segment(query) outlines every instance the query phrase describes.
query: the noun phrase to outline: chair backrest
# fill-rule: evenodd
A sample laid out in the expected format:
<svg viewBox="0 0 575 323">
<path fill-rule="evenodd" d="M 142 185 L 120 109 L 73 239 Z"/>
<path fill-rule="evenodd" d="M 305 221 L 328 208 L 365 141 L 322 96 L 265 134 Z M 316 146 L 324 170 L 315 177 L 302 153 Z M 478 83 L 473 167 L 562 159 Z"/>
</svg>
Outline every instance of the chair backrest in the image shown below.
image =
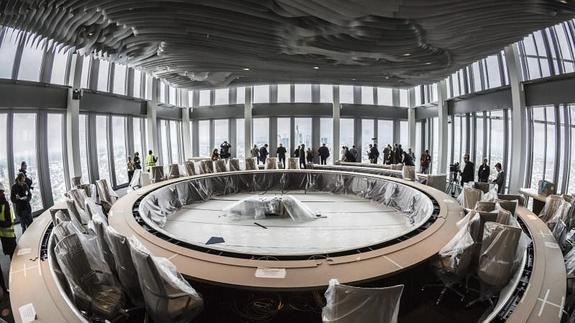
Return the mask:
<svg viewBox="0 0 575 323">
<path fill-rule="evenodd" d="M 466 208 L 470 209 L 474 209 L 477 203 L 481 200 L 482 192 L 481 190 L 476 189 L 469 187 L 465 187 L 463 193 L 463 207 Z"/>
<path fill-rule="evenodd" d="M 168 178 L 172 179 L 174 178 L 178 178 L 180 177 L 179 166 L 178 164 L 173 164 L 169 165 L 169 173 Z"/>
<path fill-rule="evenodd" d="M 212 160 L 202 160 L 200 163 L 200 169 L 202 174 L 214 173 L 214 169 L 213 162 Z"/>
<path fill-rule="evenodd" d="M 495 202 L 485 201 L 478 201 L 475 207 L 476 212 L 477 211 L 484 212 L 491 212 L 495 210 L 496 204 Z"/>
<path fill-rule="evenodd" d="M 225 159 L 220 159 L 216 161 L 215 162 L 215 166 L 216 172 L 227 172 L 227 160 Z"/>
<path fill-rule="evenodd" d="M 519 200 L 506 200 L 498 199 L 497 202 L 496 202 L 500 209 L 503 209 L 509 211 L 514 217 L 518 204 L 519 206 Z"/>
<path fill-rule="evenodd" d="M 511 276 L 518 245 L 522 230 L 516 227 L 493 222 L 487 222 L 485 226 L 483 241 L 480 253 L 478 273 L 480 280 L 484 283 L 488 285 L 499 289 L 503 287 L 508 283 Z"/>
<path fill-rule="evenodd" d="M 521 195 L 511 194 L 498 194 L 498 200 L 504 200 L 508 201 L 517 200 L 517 204 L 520 206 L 526 206 L 525 198 Z"/>
<path fill-rule="evenodd" d="M 165 179 L 164 172 L 164 167 L 162 166 L 152 166 L 150 172 L 151 172 L 152 182 L 155 183 L 162 181 Z"/>
<path fill-rule="evenodd" d="M 277 157 L 268 157 L 266 160 L 265 169 L 278 169 Z"/>
<path fill-rule="evenodd" d="M 82 246 L 79 235 L 72 233 L 61 238 L 55 247 L 55 251 L 56 259 L 62 271 L 65 275 L 72 291 L 75 297 L 86 298 L 87 292 L 90 290 L 91 284 L 97 282 L 97 278 L 94 272 L 91 268 L 86 254 Z"/>
<path fill-rule="evenodd" d="M 256 170 L 258 169 L 257 166 L 256 158 L 246 158 L 245 161 L 245 169 L 248 170 Z"/>
<path fill-rule="evenodd" d="M 92 220 L 96 218 L 105 223 L 105 224 L 109 224 L 106 216 L 103 211 L 102 207 L 98 205 L 94 202 L 91 200 L 87 200 L 85 203 L 85 209 L 88 217 Z"/>
<path fill-rule="evenodd" d="M 75 202 L 77 208 L 84 210 L 85 201 L 89 198 L 88 197 L 85 190 L 83 189 L 79 189 L 75 188 L 77 189 L 71 189 L 71 190 L 67 192 L 67 196 Z"/>
<path fill-rule="evenodd" d="M 81 180 L 82 177 L 81 176 L 71 177 L 72 186 L 75 187 L 82 185 Z"/>
<path fill-rule="evenodd" d="M 135 266 L 131 256 L 131 253 L 128 239 L 124 236 L 115 231 L 112 227 L 108 226 L 106 229 L 106 235 L 108 243 L 114 259 L 115 266 L 117 276 L 120 283 L 133 304 L 138 305 L 144 305 L 143 297 Z"/>
<path fill-rule="evenodd" d="M 490 184 L 485 182 L 474 182 L 473 187 L 473 188 L 481 190 L 484 193 L 488 193 L 490 189 Z"/>
<path fill-rule="evenodd" d="M 106 179 L 100 179 L 96 181 L 96 184 L 100 200 L 108 203 L 111 205 L 115 203 L 118 198 L 117 194 L 113 191 L 112 187 Z"/>
<path fill-rule="evenodd" d="M 89 221 L 90 220 L 87 215 L 83 210 L 77 208 L 76 204 L 73 200 L 67 199 L 66 200 L 66 205 L 72 221 L 74 221 L 82 225 L 86 225 Z"/>
<path fill-rule="evenodd" d="M 322 322 L 352 323 L 360 322 L 381 323 L 396 323 L 399 311 L 401 295 L 403 291 L 404 285 L 399 285 L 381 288 L 363 288 L 339 284 L 336 279 L 331 279 L 325 295 L 327 304 L 322 311 Z"/>
<path fill-rule="evenodd" d="M 143 248 L 138 240 L 134 239 L 130 239 L 130 248 L 132 257 L 138 276 L 145 302 L 147 312 L 152 318 L 154 322 L 189 322 L 200 313 L 203 307 L 203 300 L 199 294 L 175 271 L 175 267 L 166 259 L 153 257 Z"/>
<path fill-rule="evenodd" d="M 288 169 L 299 169 L 299 158 L 290 157 L 289 159 L 288 157 Z"/>
<path fill-rule="evenodd" d="M 416 179 L 416 173 L 415 166 L 410 166 L 404 165 L 402 169 L 402 178 L 406 180 L 413 181 Z"/>
<path fill-rule="evenodd" d="M 82 230 L 76 226 L 73 222 L 69 221 L 63 221 L 54 226 L 54 228 L 52 232 L 55 240 L 55 244 L 62 240 L 66 237 L 73 234 L 82 234 Z"/>
<path fill-rule="evenodd" d="M 97 237 L 97 242 L 103 257 L 113 274 L 115 274 L 116 270 L 115 259 L 111 250 L 109 246 L 107 238 L 106 229 L 108 227 L 107 223 L 103 222 L 99 216 L 95 216 L 92 220 L 92 224 Z"/>
<path fill-rule="evenodd" d="M 539 215 L 539 216 L 542 221 L 545 222 L 549 221 L 555 214 L 555 213 L 560 207 L 564 202 L 564 200 L 562 196 L 558 195 L 551 195 L 546 198 L 545 206 Z"/>
<path fill-rule="evenodd" d="M 239 159 L 235 158 L 233 158 L 229 160 L 229 170 L 232 171 L 239 171 L 241 170 L 240 166 Z"/>
<path fill-rule="evenodd" d="M 193 161 L 186 161 L 185 164 L 186 172 L 188 176 L 192 176 L 196 175 L 196 173 L 195 166 Z"/>
<path fill-rule="evenodd" d="M 503 210 L 498 211 L 500 212 L 481 212 L 475 211 L 477 216 L 478 217 L 473 217 L 469 223 L 469 231 L 471 235 L 476 243 L 481 243 L 483 240 L 484 227 L 487 222 L 494 222 L 507 225 L 509 222 L 510 212 Z"/>
</svg>

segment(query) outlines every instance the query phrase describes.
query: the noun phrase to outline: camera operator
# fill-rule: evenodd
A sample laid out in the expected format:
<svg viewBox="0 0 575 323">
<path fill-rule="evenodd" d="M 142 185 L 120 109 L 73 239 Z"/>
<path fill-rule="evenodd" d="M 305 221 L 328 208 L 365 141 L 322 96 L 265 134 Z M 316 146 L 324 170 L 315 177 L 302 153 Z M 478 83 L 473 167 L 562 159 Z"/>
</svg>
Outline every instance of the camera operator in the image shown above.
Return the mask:
<svg viewBox="0 0 575 323">
<path fill-rule="evenodd" d="M 474 172 L 475 174 L 474 167 L 474 163 L 469 160 L 469 154 L 465 154 L 464 157 L 464 163 L 465 163 L 463 171 L 461 173 L 461 185 L 462 187 L 464 183 L 474 181 Z"/>
</svg>

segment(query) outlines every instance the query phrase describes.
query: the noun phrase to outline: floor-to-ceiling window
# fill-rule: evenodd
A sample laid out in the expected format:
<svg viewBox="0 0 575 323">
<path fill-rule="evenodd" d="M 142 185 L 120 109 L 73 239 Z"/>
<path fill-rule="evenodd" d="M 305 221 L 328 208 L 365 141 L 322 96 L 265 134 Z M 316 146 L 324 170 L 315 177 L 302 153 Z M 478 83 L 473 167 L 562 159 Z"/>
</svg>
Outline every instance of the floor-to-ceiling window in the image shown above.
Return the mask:
<svg viewBox="0 0 575 323">
<path fill-rule="evenodd" d="M 198 137 L 199 149 L 199 155 L 204 157 L 208 157 L 211 156 L 210 141 L 210 121 L 208 120 L 200 120 L 198 123 L 198 131 L 199 139 Z"/>
<path fill-rule="evenodd" d="M 332 103 L 333 101 L 333 86 L 331 85 L 322 85 L 324 84 L 320 85 L 320 102 L 323 103 Z"/>
<path fill-rule="evenodd" d="M 7 153 L 8 149 L 7 134 L 7 120 L 8 116 L 7 113 L 0 113 L 0 180 L 4 185 L 4 186 L 7 191 L 6 195 L 9 196 L 8 194 L 10 189 L 10 179 L 8 167 L 8 162 Z"/>
<path fill-rule="evenodd" d="M 38 171 L 36 131 L 37 117 L 36 113 L 13 113 L 13 144 L 14 166 L 15 173 L 19 171 L 22 161 L 26 162 L 28 166 L 27 171 L 28 176 L 32 178 L 33 182 L 33 185 L 31 205 L 33 211 L 41 210 L 43 207 L 43 203 L 40 190 L 40 179 L 38 175 Z"/>
<path fill-rule="evenodd" d="M 369 161 L 368 155 L 369 151 L 369 145 L 374 143 L 373 139 L 375 135 L 374 130 L 374 119 L 362 119 L 362 136 L 361 140 L 362 144 L 361 149 L 362 150 L 361 154 L 362 162 L 366 162 Z"/>
<path fill-rule="evenodd" d="M 127 153 L 126 130 L 126 117 L 122 116 L 113 116 L 112 119 L 113 151 L 114 169 L 115 173 L 116 185 L 128 184 L 127 163 L 127 159 L 128 151 Z"/>
<path fill-rule="evenodd" d="M 235 120 L 236 124 L 236 157 L 242 162 L 246 159 L 245 153 L 245 119 L 241 118 Z"/>
<path fill-rule="evenodd" d="M 40 44 L 36 44 L 36 42 L 28 41 L 23 48 L 18 74 L 18 80 L 24 80 L 38 82 L 40 77 L 40 72 L 45 45 L 45 41 L 41 41 Z M 30 39 L 33 35 L 30 33 L 26 33 L 25 39 Z"/>
<path fill-rule="evenodd" d="M 505 146 L 504 137 L 504 127 L 503 110 L 499 110 L 490 112 L 491 126 L 491 137 L 492 139 L 490 143 L 490 158 L 491 174 L 497 174 L 495 167 L 494 167 L 496 163 L 500 162 L 505 170 L 506 166 L 507 168 L 506 162 L 504 159 L 504 152 Z"/>
<path fill-rule="evenodd" d="M 88 156 L 87 149 L 88 145 L 87 140 L 87 115 L 83 114 L 79 114 L 79 134 L 80 156 L 80 160 L 82 176 L 82 183 L 90 183 L 90 176 L 88 162 Z"/>
<path fill-rule="evenodd" d="M 346 146 L 351 149 L 354 144 L 354 119 L 348 118 L 341 118 L 340 121 L 340 147 L 336 148 L 341 150 L 341 146 Z M 342 156 L 339 157 L 342 158 Z"/>
<path fill-rule="evenodd" d="M 294 142 L 295 145 L 299 145 L 304 144 L 306 148 L 317 148 L 315 147 L 311 147 L 312 143 L 312 118 L 295 118 L 294 123 L 295 127 L 294 131 L 295 135 Z"/>
<path fill-rule="evenodd" d="M 256 86 L 253 86 L 253 103 L 269 103 L 270 96 L 268 95 L 270 94 L 269 85 L 260 85 Z"/>
<path fill-rule="evenodd" d="M 280 103 L 289 103 L 291 100 L 291 88 L 290 84 L 278 84 L 277 87 L 277 102 Z"/>
<path fill-rule="evenodd" d="M 171 159 L 170 164 L 176 164 L 180 163 L 181 157 L 182 156 L 181 151 L 181 145 L 182 141 L 181 134 L 181 121 L 169 120 L 170 139 Z"/>
<path fill-rule="evenodd" d="M 126 94 L 126 84 L 127 68 L 125 65 L 119 64 L 115 64 L 114 67 L 113 93 L 124 95 Z"/>
<path fill-rule="evenodd" d="M 0 65 L 0 78 L 12 79 L 13 62 L 14 62 L 17 50 L 17 44 L 16 39 L 18 38 L 16 33 L 13 28 L 2 28 L 0 31 L 0 35 L 2 41 L 0 47 L 0 62 L 3 62 Z"/>
<path fill-rule="evenodd" d="M 144 134 L 142 132 L 142 123 L 143 119 L 135 117 L 131 120 L 133 120 L 133 136 L 134 148 L 134 152 L 129 152 L 132 157 L 135 152 L 139 153 L 141 159 L 145 157 L 147 154 L 144 144 L 145 144 L 142 139 Z"/>
<path fill-rule="evenodd" d="M 340 103 L 345 104 L 352 104 L 354 103 L 354 99 L 353 86 L 341 85 L 339 86 L 340 102 Z"/>
<path fill-rule="evenodd" d="M 339 148 L 333 146 L 333 118 L 320 118 L 320 144 L 326 144 L 330 152 L 330 155 L 327 160 L 327 163 L 331 163 L 333 159 L 334 151 Z"/>
<path fill-rule="evenodd" d="M 96 118 L 96 139 L 97 157 L 99 177 L 101 179 L 107 179 L 111 183 L 110 179 L 108 146 L 109 146 L 107 133 L 108 131 L 108 123 L 107 121 L 108 117 L 103 115 L 97 115 Z"/>
<path fill-rule="evenodd" d="M 170 161 L 170 144 L 168 136 L 168 120 L 160 120 L 159 124 L 160 128 L 160 135 L 161 143 L 160 141 L 161 149 L 161 155 L 159 159 L 162 166 L 163 165 L 168 165 Z"/>
<path fill-rule="evenodd" d="M 380 158 L 383 162 L 384 155 L 383 157 L 383 149 L 389 145 L 394 145 L 393 138 L 394 126 L 392 120 L 378 120 L 378 145 L 380 148 Z"/>
<path fill-rule="evenodd" d="M 438 163 L 439 165 L 439 130 L 438 121 L 439 121 L 438 117 L 435 117 L 429 120 L 433 121 L 432 122 L 432 136 L 433 138 L 432 143 L 432 147 L 433 147 L 430 152 L 432 159 L 432 173 L 436 174 L 440 173 L 444 170 L 439 170 Z"/>
<path fill-rule="evenodd" d="M 107 92 L 108 90 L 109 72 L 110 68 L 110 64 L 109 62 L 104 60 L 100 60 L 99 63 L 98 77 L 97 88 L 98 91 L 102 91 Z"/>
<path fill-rule="evenodd" d="M 212 148 L 219 148 L 221 144 L 225 141 L 230 142 L 229 135 L 229 129 L 228 125 L 229 121 L 228 119 L 216 119 L 218 120 L 214 120 L 214 143 L 215 147 Z"/>
<path fill-rule="evenodd" d="M 307 103 L 312 101 L 311 96 L 311 84 L 295 84 L 294 87 L 295 95 L 294 102 L 298 102 Z"/>
<path fill-rule="evenodd" d="M 400 127 L 399 136 L 399 144 L 401 144 L 404 151 L 408 152 L 408 148 L 412 148 L 414 147 L 409 147 L 408 134 L 408 122 L 403 120 L 399 122 L 399 129 Z"/>
<path fill-rule="evenodd" d="M 269 118 L 253 118 L 253 127 L 252 138 L 253 144 L 258 146 L 258 149 L 265 144 L 269 144 Z"/>
<path fill-rule="evenodd" d="M 570 110 L 569 115 L 570 113 L 570 130 L 571 148 L 570 167 L 569 180 L 568 189 L 568 193 L 575 194 L 575 105 L 569 106 Z"/>
<path fill-rule="evenodd" d="M 286 157 L 287 157 L 291 156 L 290 145 L 290 118 L 277 118 L 277 138 L 278 148 L 280 143 L 281 143 L 286 150 L 287 152 Z"/>
<path fill-rule="evenodd" d="M 549 173 L 546 168 L 553 168 L 553 164 L 551 162 L 553 159 L 552 154 L 554 154 L 555 147 L 551 146 L 551 141 L 554 140 L 554 135 L 553 131 L 548 131 L 548 128 L 555 128 L 553 127 L 548 127 L 546 115 L 547 111 L 546 107 L 531 107 L 532 119 L 532 142 L 531 171 L 531 187 L 537 189 L 538 181 L 543 180 L 553 181 L 552 177 L 550 178 L 546 175 Z"/>
<path fill-rule="evenodd" d="M 48 165 L 50 182 L 52 193 L 54 203 L 60 202 L 65 199 L 66 187 L 65 181 L 66 175 L 64 167 L 64 162 L 65 158 L 64 153 L 64 114 L 49 113 L 47 116 L 47 135 Z"/>
</svg>

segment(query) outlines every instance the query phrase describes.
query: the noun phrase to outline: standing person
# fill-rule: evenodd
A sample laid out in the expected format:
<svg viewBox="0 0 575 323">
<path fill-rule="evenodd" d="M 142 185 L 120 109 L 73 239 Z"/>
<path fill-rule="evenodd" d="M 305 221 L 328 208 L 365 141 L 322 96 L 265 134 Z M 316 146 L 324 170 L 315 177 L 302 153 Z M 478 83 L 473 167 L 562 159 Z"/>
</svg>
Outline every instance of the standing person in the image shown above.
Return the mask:
<svg viewBox="0 0 575 323">
<path fill-rule="evenodd" d="M 488 159 L 484 159 L 482 164 L 480 166 L 478 172 L 478 181 L 481 182 L 488 182 L 489 177 L 490 173 L 490 167 L 487 163 Z"/>
<path fill-rule="evenodd" d="M 398 154 L 398 145 L 395 143 L 392 150 L 391 155 L 391 164 L 394 164 L 398 163 L 397 152 Z"/>
<path fill-rule="evenodd" d="M 464 183 L 474 181 L 474 172 L 475 174 L 474 168 L 474 164 L 469 159 L 469 154 L 465 154 L 464 157 L 464 161 L 465 165 L 463 170 L 461 174 L 461 185 L 463 186 Z"/>
<path fill-rule="evenodd" d="M 32 215 L 32 211 L 30 202 L 31 198 L 31 193 L 29 188 L 25 180 L 26 176 L 22 173 L 19 173 L 16 179 L 16 183 L 12 186 L 11 191 L 11 200 L 14 206 L 16 214 L 19 218 L 22 229 L 22 234 L 32 224 L 33 220 Z"/>
<path fill-rule="evenodd" d="M 299 145 L 296 149 L 293 154 L 293 157 L 299 157 L 300 149 L 301 149 L 301 145 Z"/>
<path fill-rule="evenodd" d="M 226 159 L 231 157 L 231 153 L 230 148 L 231 150 L 231 145 L 226 141 L 224 141 L 220 146 L 220 156 L 222 159 Z"/>
<path fill-rule="evenodd" d="M 139 156 L 139 152 L 135 152 L 134 155 L 133 162 L 135 170 L 136 169 L 141 169 L 141 161 Z"/>
<path fill-rule="evenodd" d="M 498 173 L 496 179 L 491 183 L 499 185 L 498 186 L 498 194 L 504 194 L 505 176 L 505 174 L 502 168 L 502 167 L 501 163 L 496 163 L 495 167 Z"/>
<path fill-rule="evenodd" d="M 389 164 L 389 162 L 391 151 L 392 150 L 390 145 L 389 144 L 384 148 L 383 152 L 384 156 L 383 157 L 383 164 Z"/>
<path fill-rule="evenodd" d="M 373 163 L 373 145 L 371 144 L 369 144 L 367 153 L 369 162 L 372 163 Z"/>
<path fill-rule="evenodd" d="M 286 155 L 287 151 L 285 147 L 280 143 L 278 149 L 277 147 L 276 153 L 278 157 L 278 159 L 281 165 L 283 165 L 283 168 L 286 168 L 286 163 L 285 165 L 286 159 Z"/>
<path fill-rule="evenodd" d="M 260 159 L 263 165 L 264 163 L 264 166 L 266 161 L 268 154 L 269 156 L 268 149 L 267 151 L 268 144 L 265 144 L 260 148 L 259 153 Z"/>
<path fill-rule="evenodd" d="M 415 160 L 415 155 L 411 148 L 409 148 L 408 151 L 408 153 L 414 163 Z"/>
<path fill-rule="evenodd" d="M 4 254 L 9 256 L 11 260 L 14 251 L 16 247 L 16 237 L 14 229 L 14 216 L 12 210 L 8 201 L 5 195 L 5 188 L 3 184 L 4 183 L 0 183 L 0 241 L 1 241 Z"/>
<path fill-rule="evenodd" d="M 377 144 L 375 144 L 374 143 L 372 152 L 373 156 L 373 164 L 377 164 L 377 161 L 380 155 L 380 153 L 378 149 Z"/>
<path fill-rule="evenodd" d="M 10 205 L 5 195 L 5 189 L 4 185 L 0 182 L 0 239 L 2 246 L 4 254 L 9 256 L 11 260 L 14 251 L 16 247 L 16 237 L 14 229 L 14 216 L 10 207 Z M 8 295 L 8 290 L 6 285 L 4 279 L 1 268 L 0 269 L 0 286 L 2 289 L 4 295 Z"/>
<path fill-rule="evenodd" d="M 308 148 L 306 152 L 306 159 L 308 164 L 313 163 L 313 159 L 314 157 L 313 152 L 311 148 Z"/>
<path fill-rule="evenodd" d="M 415 166 L 415 165 L 411 156 L 408 152 L 404 152 L 403 155 L 403 164 L 407 166 Z"/>
<path fill-rule="evenodd" d="M 352 145 L 352 149 L 351 147 L 350 152 L 353 156 L 353 162 L 359 162 L 360 160 L 360 158 L 358 150 L 357 150 L 355 145 Z"/>
<path fill-rule="evenodd" d="M 396 154 L 396 159 L 395 163 L 399 164 L 403 163 L 403 152 L 404 154 L 401 143 L 397 147 L 395 154 Z"/>
<path fill-rule="evenodd" d="M 23 162 L 22 160 L 20 169 L 18 171 L 19 173 L 23 173 L 25 177 L 25 181 L 28 186 L 30 189 L 31 190 L 33 189 L 33 185 L 32 179 L 28 176 L 27 171 L 27 164 L 24 160 Z"/>
<path fill-rule="evenodd" d="M 254 145 L 252 149 L 250 151 L 250 155 L 252 158 L 256 158 L 256 163 L 259 163 L 259 150 L 257 146 L 258 145 Z"/>
<path fill-rule="evenodd" d="M 429 153 L 429 150 L 425 150 L 425 151 L 421 156 L 420 161 L 421 169 L 421 173 L 426 174 L 428 174 L 429 168 L 431 161 L 431 157 Z"/>
<path fill-rule="evenodd" d="M 349 162 L 355 162 L 354 156 L 348 148 L 349 147 L 345 147 L 345 153 L 344 151 L 345 160 Z"/>
<path fill-rule="evenodd" d="M 216 161 L 220 159 L 220 154 L 218 153 L 218 149 L 216 149 L 218 148 L 214 149 L 212 153 L 211 158 L 212 161 Z"/>
<path fill-rule="evenodd" d="M 340 160 L 344 161 L 348 161 L 346 157 L 347 150 L 348 150 L 346 146 L 342 146 L 340 154 Z"/>
<path fill-rule="evenodd" d="M 146 157 L 145 164 L 148 172 L 151 172 L 151 168 L 155 166 L 158 159 L 159 158 L 155 157 L 152 150 L 149 150 L 148 154 Z"/>
<path fill-rule="evenodd" d="M 329 149 L 327 148 L 325 143 L 323 143 L 321 147 L 318 149 L 318 153 L 320 157 L 320 164 L 322 165 L 326 165 L 326 161 L 330 154 L 329 153 Z"/>
<path fill-rule="evenodd" d="M 300 147 L 298 154 L 299 158 L 300 168 L 306 169 L 306 155 L 305 146 L 303 143 Z"/>
<path fill-rule="evenodd" d="M 128 156 L 127 167 L 128 174 L 129 180 L 128 182 L 130 183 L 132 179 L 134 173 L 135 167 L 135 165 L 130 156 Z"/>
</svg>

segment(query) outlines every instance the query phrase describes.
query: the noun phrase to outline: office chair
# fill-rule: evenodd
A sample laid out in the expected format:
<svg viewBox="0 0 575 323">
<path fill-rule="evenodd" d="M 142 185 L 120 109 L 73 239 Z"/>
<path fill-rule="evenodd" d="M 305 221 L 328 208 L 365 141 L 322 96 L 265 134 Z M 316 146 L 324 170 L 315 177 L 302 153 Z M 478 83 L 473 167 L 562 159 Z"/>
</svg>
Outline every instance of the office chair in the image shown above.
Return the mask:
<svg viewBox="0 0 575 323">
<path fill-rule="evenodd" d="M 153 183 L 157 183 L 162 181 L 165 179 L 164 172 L 164 167 L 162 166 L 152 166 L 150 172 L 151 172 L 152 182 Z"/>
<path fill-rule="evenodd" d="M 246 158 L 245 161 L 245 169 L 248 170 L 256 170 L 258 169 L 257 165 L 257 161 L 256 158 Z"/>
<path fill-rule="evenodd" d="M 66 237 L 73 234 L 82 234 L 84 233 L 81 228 L 78 228 L 76 224 L 70 221 L 61 221 L 61 222 L 54 226 L 52 233 L 55 240 L 54 239 L 54 244 L 56 244 L 60 241 L 64 239 Z"/>
<path fill-rule="evenodd" d="M 233 158 L 229 160 L 229 167 L 230 171 L 239 171 L 241 170 L 239 160 L 237 158 Z"/>
<path fill-rule="evenodd" d="M 70 234 L 59 241 L 55 248 L 56 259 L 69 284 L 73 300 L 78 309 L 87 313 L 90 319 L 95 321 L 104 319 L 112 321 L 116 321 L 124 315 L 121 310 L 124 303 L 123 294 L 120 288 L 116 285 L 113 277 L 111 273 L 92 266 L 80 237 L 78 234 Z"/>
<path fill-rule="evenodd" d="M 115 259 L 112 251 L 107 240 L 106 229 L 108 225 L 98 214 L 92 218 L 91 225 L 96 235 L 98 247 L 101 253 L 103 258 L 110 268 L 113 274 L 116 275 L 116 268 Z"/>
<path fill-rule="evenodd" d="M 170 165 L 169 166 L 168 174 L 168 179 L 180 178 L 179 165 L 177 164 L 172 164 Z"/>
<path fill-rule="evenodd" d="M 539 215 L 539 217 L 542 221 L 546 223 L 554 216 L 556 212 L 561 206 L 564 202 L 564 200 L 562 196 L 558 195 L 551 195 L 546 198 L 545 206 Z"/>
<path fill-rule="evenodd" d="M 119 197 L 114 191 L 109 183 L 106 179 L 101 179 L 96 181 L 96 185 L 100 202 L 106 215 L 108 213 L 114 203 L 117 201 Z"/>
<path fill-rule="evenodd" d="M 87 225 L 89 221 L 89 219 L 86 213 L 82 210 L 77 207 L 75 202 L 74 201 L 70 199 L 66 199 L 66 203 L 67 209 L 73 222 L 74 221 L 75 221 L 81 224 L 81 226 Z"/>
<path fill-rule="evenodd" d="M 278 169 L 278 166 L 277 157 L 268 157 L 266 160 L 265 169 Z"/>
<path fill-rule="evenodd" d="M 134 263 L 144 298 L 147 314 L 152 318 L 155 323 L 182 322 L 190 322 L 200 313 L 203 308 L 203 299 L 183 278 L 180 274 L 176 272 L 174 265 L 165 258 L 153 257 L 143 247 L 139 241 L 130 237 L 129 242 L 132 259 Z"/>
<path fill-rule="evenodd" d="M 108 226 L 105 232 L 109 246 L 113 256 L 114 260 L 117 277 L 124 291 L 132 303 L 137 306 L 143 306 L 144 302 L 142 292 L 135 267 L 131 255 L 129 243 L 127 238 L 116 231 L 112 227 Z"/>
<path fill-rule="evenodd" d="M 108 224 L 108 221 L 106 215 L 105 215 L 101 206 L 97 204 L 90 200 L 85 201 L 85 207 L 86 213 L 89 218 L 93 220 L 96 217 L 107 224 Z"/>
<path fill-rule="evenodd" d="M 476 205 L 481 199 L 483 193 L 481 190 L 475 189 L 471 187 L 464 187 L 463 192 L 463 207 L 467 209 L 474 209 Z"/>
<path fill-rule="evenodd" d="M 291 157 L 289 158 L 288 159 L 288 169 L 300 169 L 299 160 L 299 158 L 295 157 Z"/>
<path fill-rule="evenodd" d="M 67 209 L 57 209 L 52 208 L 50 211 L 52 222 L 55 226 L 64 221 L 71 221 L 71 218 Z"/>
<path fill-rule="evenodd" d="M 67 192 L 65 195 L 66 196 L 75 202 L 77 208 L 81 210 L 85 210 L 85 201 L 89 199 L 85 191 L 81 189 L 74 188 Z"/>
<path fill-rule="evenodd" d="M 467 304 L 467 308 L 480 301 L 487 301 L 493 306 L 492 299 L 509 281 L 513 273 L 514 265 L 517 249 L 522 232 L 521 228 L 516 227 L 493 222 L 486 222 L 485 226 L 483 239 L 480 252 L 478 269 L 477 273 L 480 281 L 481 291 L 479 297 Z"/>
<path fill-rule="evenodd" d="M 402 175 L 403 179 L 411 181 L 415 181 L 416 177 L 416 175 L 415 166 L 408 166 L 404 165 L 402 169 Z"/>
<path fill-rule="evenodd" d="M 484 193 L 488 193 L 490 189 L 490 184 L 485 182 L 474 182 L 473 184 L 473 188 L 481 190 Z"/>
<path fill-rule="evenodd" d="M 474 209 L 477 211 L 484 212 L 492 212 L 496 210 L 496 204 L 495 202 L 483 201 L 478 201 Z"/>
<path fill-rule="evenodd" d="M 223 172 L 227 172 L 227 164 L 226 166 L 227 160 L 225 159 L 220 159 L 216 161 L 215 162 L 215 168 L 216 172 L 220 173 Z"/>
<path fill-rule="evenodd" d="M 188 176 L 192 176 L 196 175 L 196 173 L 195 166 L 193 161 L 187 161 L 186 160 L 185 165 L 186 172 Z"/>
<path fill-rule="evenodd" d="M 200 162 L 200 173 L 203 174 L 207 174 L 214 173 L 214 168 L 213 161 L 211 160 L 204 160 Z"/>
<path fill-rule="evenodd" d="M 347 323 L 365 322 L 378 323 L 396 323 L 398 318 L 400 303 L 404 285 L 398 285 L 389 287 L 375 288 L 364 288 L 345 285 L 341 284 L 335 279 L 331 279 L 328 288 L 325 293 L 326 305 L 322 310 L 322 322 Z"/>
</svg>

